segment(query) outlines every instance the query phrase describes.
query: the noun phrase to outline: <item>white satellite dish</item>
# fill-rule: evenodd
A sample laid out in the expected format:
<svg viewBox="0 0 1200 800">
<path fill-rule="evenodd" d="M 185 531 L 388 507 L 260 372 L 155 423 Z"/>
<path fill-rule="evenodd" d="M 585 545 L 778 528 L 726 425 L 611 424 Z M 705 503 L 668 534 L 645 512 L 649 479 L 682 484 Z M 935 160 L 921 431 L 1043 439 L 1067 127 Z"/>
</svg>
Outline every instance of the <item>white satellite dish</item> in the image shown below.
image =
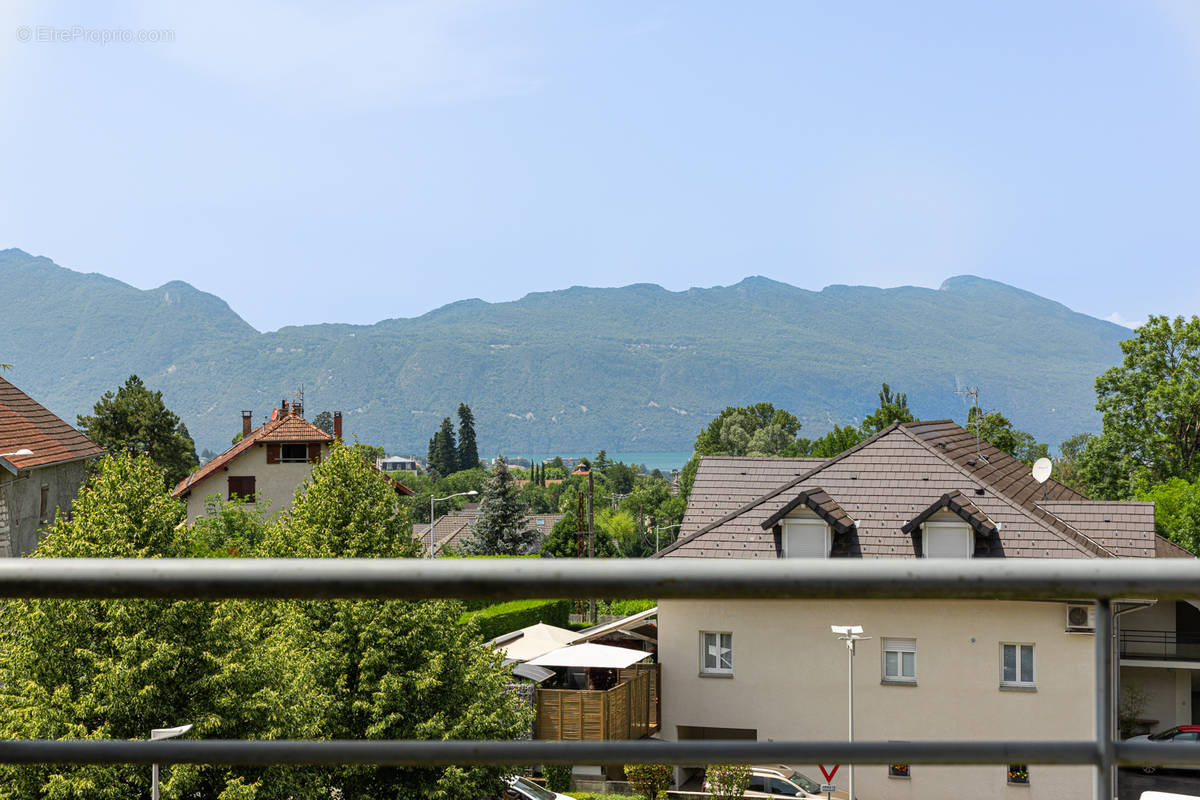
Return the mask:
<svg viewBox="0 0 1200 800">
<path fill-rule="evenodd" d="M 1032 467 L 1032 477 L 1040 484 L 1044 484 L 1050 477 L 1052 470 L 1052 462 L 1049 458 L 1043 457 L 1036 460 Z"/>
</svg>

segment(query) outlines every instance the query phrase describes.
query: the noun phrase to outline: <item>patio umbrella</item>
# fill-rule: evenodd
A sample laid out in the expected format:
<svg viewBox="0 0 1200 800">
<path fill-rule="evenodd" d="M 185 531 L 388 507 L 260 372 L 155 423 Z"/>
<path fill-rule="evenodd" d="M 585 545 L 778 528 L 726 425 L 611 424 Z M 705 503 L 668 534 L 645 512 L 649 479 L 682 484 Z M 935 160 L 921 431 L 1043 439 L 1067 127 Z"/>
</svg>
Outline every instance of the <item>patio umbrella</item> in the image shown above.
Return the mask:
<svg viewBox="0 0 1200 800">
<path fill-rule="evenodd" d="M 633 649 L 590 643 L 586 643 L 563 647 L 526 662 L 532 665 L 548 667 L 579 667 L 620 669 L 628 667 L 649 657 L 650 653 Z"/>
</svg>

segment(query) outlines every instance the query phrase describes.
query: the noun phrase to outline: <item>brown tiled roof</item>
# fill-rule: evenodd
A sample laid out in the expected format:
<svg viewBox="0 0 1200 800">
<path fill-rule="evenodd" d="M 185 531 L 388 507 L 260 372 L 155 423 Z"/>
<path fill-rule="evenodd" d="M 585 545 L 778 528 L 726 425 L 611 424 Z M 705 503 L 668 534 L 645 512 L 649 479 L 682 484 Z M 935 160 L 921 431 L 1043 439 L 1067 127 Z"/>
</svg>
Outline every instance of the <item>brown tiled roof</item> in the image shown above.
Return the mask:
<svg viewBox="0 0 1200 800">
<path fill-rule="evenodd" d="M 797 508 L 803 506 L 811 510 L 828 523 L 835 533 L 845 533 L 854 526 L 854 521 L 828 493 L 819 488 L 803 489 L 793 498 L 760 524 L 762 530 L 768 530 Z"/>
<path fill-rule="evenodd" d="M 834 555 L 858 557 L 917 557 L 914 539 L 902 531 L 904 526 L 947 494 L 958 492 L 998 530 L 987 542 L 989 554 L 1012 557 L 1111 557 L 1118 554 L 1086 532 L 1097 532 L 1093 526 L 1081 530 L 1038 504 L 1042 492 L 1024 464 L 986 444 L 977 449 L 974 435 L 947 421 L 893 425 L 853 448 L 784 483 L 772 486 L 761 478 L 755 485 L 744 479 L 737 485 L 740 493 L 758 493 L 751 501 L 695 528 L 659 554 L 675 557 L 777 558 L 774 535 L 761 526 L 805 489 L 819 484 L 856 523 L 853 530 L 835 537 Z M 1087 501 L 1082 495 L 1057 482 L 1047 482 L 1046 493 L 1053 502 Z M 708 459 L 701 460 L 695 483 L 717 492 L 721 480 L 707 475 Z M 1141 510 L 1139 520 L 1131 522 L 1142 536 L 1154 526 Z M 1122 554 L 1145 550 L 1135 544 L 1122 546 Z M 1110 535 L 1114 539 L 1129 538 L 1120 532 Z"/>
<path fill-rule="evenodd" d="M 910 534 L 937 512 L 943 509 L 947 509 L 956 514 L 965 521 L 978 533 L 985 536 L 997 534 L 998 530 L 995 524 L 981 511 L 958 489 L 943 495 L 919 514 L 900 528 L 903 533 Z"/>
<path fill-rule="evenodd" d="M 768 491 L 809 472 L 815 467 L 824 463 L 826 459 L 702 456 L 701 467 L 697 472 L 679 534 L 683 538 L 743 507 Z"/>
<path fill-rule="evenodd" d="M 1155 547 L 1156 557 L 1163 558 L 1196 558 L 1194 554 L 1162 536 L 1155 535 Z"/>
<path fill-rule="evenodd" d="M 1128 557 L 1155 557 L 1154 503 L 1150 502 L 1077 501 L 1039 501 L 1039 506 L 1119 556 Z"/>
<path fill-rule="evenodd" d="M 243 452 L 260 443 L 321 443 L 332 442 L 334 437 L 309 423 L 293 411 L 289 412 L 272 419 L 255 429 L 237 443 L 196 470 L 177 484 L 173 491 L 174 497 L 182 497 L 187 495 L 189 488 L 238 458 Z"/>
<path fill-rule="evenodd" d="M 41 467 L 54 464 L 102 456 L 104 452 L 102 448 L 6 380 L 0 376 L 0 453 L 11 453 L 24 449 L 32 450 L 32 455 L 4 455 L 2 459 L 17 470 Z"/>
</svg>

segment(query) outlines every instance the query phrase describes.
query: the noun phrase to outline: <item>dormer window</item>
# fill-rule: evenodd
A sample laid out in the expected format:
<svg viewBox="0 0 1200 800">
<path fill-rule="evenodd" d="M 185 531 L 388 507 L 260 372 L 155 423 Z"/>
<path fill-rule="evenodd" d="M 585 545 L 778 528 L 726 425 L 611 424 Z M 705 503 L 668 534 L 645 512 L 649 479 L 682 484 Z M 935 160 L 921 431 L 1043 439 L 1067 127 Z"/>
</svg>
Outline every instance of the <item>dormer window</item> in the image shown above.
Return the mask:
<svg viewBox="0 0 1200 800">
<path fill-rule="evenodd" d="M 829 558 L 831 549 L 831 533 L 829 525 L 821 518 L 801 518 L 799 519 L 786 519 L 782 521 L 782 554 L 784 558 Z"/>
<path fill-rule="evenodd" d="M 923 525 L 923 553 L 925 558 L 971 558 L 974 551 L 974 531 L 968 523 L 953 521 L 926 521 Z"/>
</svg>

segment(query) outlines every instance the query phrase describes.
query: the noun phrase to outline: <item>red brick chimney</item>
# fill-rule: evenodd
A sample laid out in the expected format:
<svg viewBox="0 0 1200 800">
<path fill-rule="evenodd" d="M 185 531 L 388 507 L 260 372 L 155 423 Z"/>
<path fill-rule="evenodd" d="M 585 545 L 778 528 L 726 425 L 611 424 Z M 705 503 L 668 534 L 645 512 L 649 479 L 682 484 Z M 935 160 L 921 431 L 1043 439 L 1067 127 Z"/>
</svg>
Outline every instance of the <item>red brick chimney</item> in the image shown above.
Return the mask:
<svg viewBox="0 0 1200 800">
<path fill-rule="evenodd" d="M 252 430 L 252 410 L 242 410 L 242 435 L 244 439 L 249 436 Z"/>
<path fill-rule="evenodd" d="M 336 440 L 341 441 L 342 439 L 342 411 L 335 411 L 333 414 L 333 435 Z"/>
</svg>

